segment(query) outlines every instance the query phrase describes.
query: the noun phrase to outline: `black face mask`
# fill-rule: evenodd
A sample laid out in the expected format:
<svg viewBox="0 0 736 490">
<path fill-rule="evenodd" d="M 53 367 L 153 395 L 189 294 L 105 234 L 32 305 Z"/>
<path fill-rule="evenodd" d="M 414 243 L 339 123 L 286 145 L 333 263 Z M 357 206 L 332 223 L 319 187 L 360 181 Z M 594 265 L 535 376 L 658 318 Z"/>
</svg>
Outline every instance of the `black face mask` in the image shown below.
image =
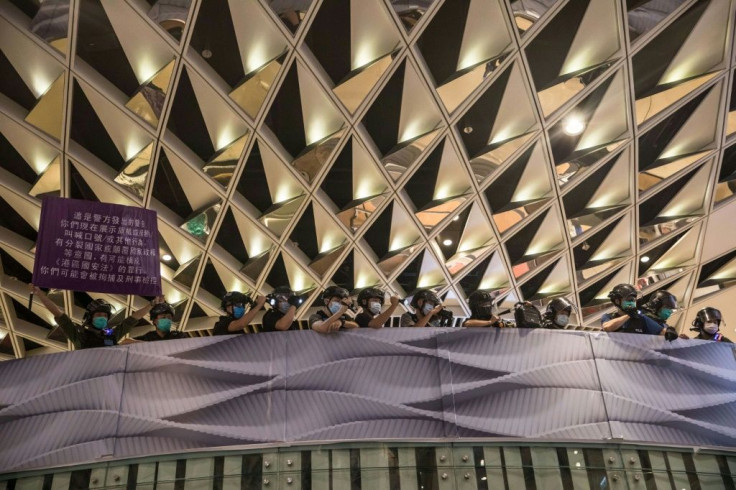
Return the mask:
<svg viewBox="0 0 736 490">
<path fill-rule="evenodd" d="M 485 320 L 489 320 L 492 316 L 492 305 L 482 305 L 475 308 L 477 317 L 480 319 Z"/>
</svg>

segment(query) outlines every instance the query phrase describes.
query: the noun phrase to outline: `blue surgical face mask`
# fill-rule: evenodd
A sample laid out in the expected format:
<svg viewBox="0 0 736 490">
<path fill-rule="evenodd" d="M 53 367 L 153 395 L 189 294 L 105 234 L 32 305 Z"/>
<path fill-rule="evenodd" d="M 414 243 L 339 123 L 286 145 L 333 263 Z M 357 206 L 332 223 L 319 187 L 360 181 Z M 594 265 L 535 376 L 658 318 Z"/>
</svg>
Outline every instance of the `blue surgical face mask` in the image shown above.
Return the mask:
<svg viewBox="0 0 736 490">
<path fill-rule="evenodd" d="M 92 321 L 92 325 L 96 328 L 101 330 L 105 328 L 107 325 L 108 321 L 106 317 L 94 317 Z"/>
<path fill-rule="evenodd" d="M 672 315 L 673 311 L 672 309 L 666 308 L 661 308 L 658 313 L 658 317 L 661 319 L 665 321 Z"/>
<path fill-rule="evenodd" d="M 557 326 L 564 327 L 568 324 L 569 320 L 569 316 L 564 314 L 560 314 L 559 316 L 558 314 L 554 322 Z"/>
<path fill-rule="evenodd" d="M 636 308 L 636 302 L 635 300 L 633 301 L 623 301 L 621 304 L 622 309 L 632 309 Z"/>
<path fill-rule="evenodd" d="M 157 320 L 157 328 L 162 331 L 167 332 L 169 332 L 171 328 L 172 322 L 172 320 L 168 318 L 162 318 Z"/>
<path fill-rule="evenodd" d="M 435 306 L 429 303 L 425 303 L 422 308 L 422 312 L 425 316 L 429 314 L 432 310 L 434 307 Z"/>
<path fill-rule="evenodd" d="M 381 303 L 377 301 L 374 301 L 369 303 L 369 305 L 368 310 L 369 310 L 371 314 L 376 315 L 380 314 L 382 309 L 382 307 Z"/>
<path fill-rule="evenodd" d="M 342 306 L 340 302 L 335 301 L 331 302 L 330 301 L 328 308 L 330 312 L 334 315 L 334 314 L 338 313 Z"/>
<path fill-rule="evenodd" d="M 280 301 L 278 304 L 278 310 L 285 314 L 289 309 L 291 306 L 288 301 Z"/>
<path fill-rule="evenodd" d="M 245 312 L 245 308 L 246 307 L 238 305 L 240 306 L 233 306 L 232 313 L 234 318 L 237 319 L 241 318 L 244 314 Z"/>
</svg>

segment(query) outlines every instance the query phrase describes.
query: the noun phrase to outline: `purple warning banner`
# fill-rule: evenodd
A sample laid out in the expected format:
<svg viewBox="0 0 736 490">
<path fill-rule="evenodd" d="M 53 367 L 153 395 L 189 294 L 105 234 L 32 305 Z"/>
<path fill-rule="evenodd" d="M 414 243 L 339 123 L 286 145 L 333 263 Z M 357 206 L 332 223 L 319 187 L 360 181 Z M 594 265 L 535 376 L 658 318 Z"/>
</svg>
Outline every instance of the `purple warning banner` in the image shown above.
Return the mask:
<svg viewBox="0 0 736 490">
<path fill-rule="evenodd" d="M 36 286 L 72 290 L 150 296 L 161 295 L 157 223 L 156 212 L 143 208 L 56 197 L 46 197 L 42 202 L 41 220 L 36 248 L 33 282 Z"/>
</svg>

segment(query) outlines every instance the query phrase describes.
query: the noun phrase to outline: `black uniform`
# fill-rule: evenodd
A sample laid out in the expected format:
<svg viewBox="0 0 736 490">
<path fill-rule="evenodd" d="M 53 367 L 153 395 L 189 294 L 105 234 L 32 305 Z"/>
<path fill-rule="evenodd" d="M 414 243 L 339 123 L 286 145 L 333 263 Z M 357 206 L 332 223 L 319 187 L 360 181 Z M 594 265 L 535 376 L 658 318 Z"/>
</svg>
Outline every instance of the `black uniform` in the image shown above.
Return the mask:
<svg viewBox="0 0 736 490">
<path fill-rule="evenodd" d="M 640 313 L 637 317 L 628 319 L 616 332 L 627 333 L 639 333 L 644 334 L 659 335 L 663 328 L 658 322 Z M 601 319 L 601 325 L 615 318 L 619 317 L 624 314 L 617 311 L 612 314 L 608 313 L 603 315 Z"/>
<path fill-rule="evenodd" d="M 360 312 L 355 318 L 355 322 L 362 328 L 371 328 L 368 323 L 375 317 L 366 312 Z M 383 325 L 384 328 L 389 328 L 391 320 L 390 321 L 390 317 Z"/>
<path fill-rule="evenodd" d="M 263 315 L 262 325 L 261 332 L 273 332 L 278 331 L 276 328 L 276 323 L 285 315 L 281 311 L 274 308 L 271 308 Z M 299 330 L 299 326 L 297 321 L 293 321 L 291 325 L 288 330 Z"/>
<path fill-rule="evenodd" d="M 150 341 L 173 340 L 188 337 L 182 332 L 176 331 L 172 331 L 166 332 L 162 338 L 158 333 L 156 329 L 152 331 L 148 332 L 144 335 L 136 338 L 139 340 L 150 342 Z"/>
<path fill-rule="evenodd" d="M 325 313 L 323 310 L 319 310 L 310 316 L 308 321 L 310 329 L 311 329 L 314 323 L 318 321 L 323 322 L 327 319 L 333 315 Z M 343 314 L 337 321 L 342 321 L 343 323 L 347 321 L 352 321 L 351 318 Z"/>
<path fill-rule="evenodd" d="M 697 336 L 693 338 L 700 340 L 719 341 L 717 342 L 733 343 L 733 341 L 732 341 L 726 337 L 721 335 L 718 339 L 713 338 L 715 337 L 707 338 L 704 337 L 702 332 Z"/>
<path fill-rule="evenodd" d="M 226 316 L 220 316 L 219 320 L 216 323 L 213 328 L 213 335 L 231 335 L 239 333 L 244 333 L 244 331 L 240 331 L 232 332 L 228 331 L 229 324 L 236 320 L 233 316 L 228 315 Z"/>
<path fill-rule="evenodd" d="M 138 319 L 131 317 L 127 317 L 119 326 L 111 327 L 112 331 L 110 335 L 106 335 L 105 331 L 110 329 L 99 329 L 92 327 L 77 325 L 64 313 L 59 317 L 55 318 L 56 322 L 75 347 L 75 349 L 81 349 L 110 346 L 117 345 L 119 340 L 127 334 L 132 328 L 138 324 Z"/>
</svg>

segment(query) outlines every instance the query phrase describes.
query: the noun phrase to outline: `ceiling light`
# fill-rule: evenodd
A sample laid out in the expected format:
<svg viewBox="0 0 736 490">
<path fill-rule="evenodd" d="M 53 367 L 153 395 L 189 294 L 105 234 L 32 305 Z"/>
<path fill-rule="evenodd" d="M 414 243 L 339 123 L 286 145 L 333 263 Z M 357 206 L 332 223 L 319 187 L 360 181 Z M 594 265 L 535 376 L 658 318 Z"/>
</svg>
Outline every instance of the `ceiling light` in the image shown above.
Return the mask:
<svg viewBox="0 0 736 490">
<path fill-rule="evenodd" d="M 463 132 L 466 134 L 469 134 L 473 132 L 473 127 L 471 126 L 467 126 L 463 128 Z"/>
<path fill-rule="evenodd" d="M 452 221 L 457 221 L 459 220 L 459 216 L 456 216 L 452 218 Z"/>
<path fill-rule="evenodd" d="M 581 116 L 577 115 L 570 115 L 564 120 L 563 125 L 563 129 L 566 134 L 571 135 L 576 135 L 580 134 L 584 131 L 585 127 L 585 122 Z"/>
<path fill-rule="evenodd" d="M 213 56 L 213 52 L 211 50 L 207 49 L 203 49 L 201 53 L 202 57 L 206 59 L 209 59 Z"/>
<path fill-rule="evenodd" d="M 442 242 L 442 243 L 444 246 L 448 246 L 452 245 L 453 241 L 450 239 L 444 239 Z"/>
<path fill-rule="evenodd" d="M 162 260 L 167 262 L 172 260 L 172 255 L 168 254 L 163 254 L 161 258 L 162 258 Z"/>
<path fill-rule="evenodd" d="M 647 256 L 645 255 L 641 257 L 640 260 L 643 263 L 645 263 L 649 262 L 650 258 Z"/>
</svg>

